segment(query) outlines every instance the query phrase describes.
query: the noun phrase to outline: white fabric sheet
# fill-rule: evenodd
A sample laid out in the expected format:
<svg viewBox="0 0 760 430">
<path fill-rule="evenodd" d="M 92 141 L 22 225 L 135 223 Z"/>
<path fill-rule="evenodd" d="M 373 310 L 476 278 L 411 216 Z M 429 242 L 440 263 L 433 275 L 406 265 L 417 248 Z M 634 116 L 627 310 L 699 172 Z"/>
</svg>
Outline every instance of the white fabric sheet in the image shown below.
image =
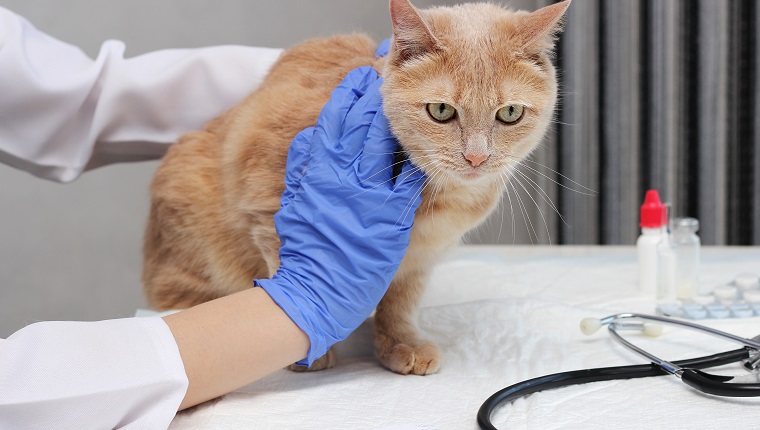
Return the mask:
<svg viewBox="0 0 760 430">
<path fill-rule="evenodd" d="M 464 247 L 438 267 L 431 278 L 419 319 L 422 332 L 441 346 L 445 357 L 440 373 L 428 376 L 400 376 L 383 369 L 373 357 L 371 342 L 371 319 L 338 348 L 338 364 L 330 370 L 305 374 L 282 371 L 228 395 L 179 414 L 171 425 L 172 430 L 221 429 L 380 429 L 412 423 L 428 429 L 477 429 L 475 415 L 482 402 L 496 390 L 526 379 L 567 370 L 642 363 L 638 357 L 613 342 L 603 330 L 589 338 L 580 333 L 578 326 L 582 318 L 626 311 L 652 313 L 657 302 L 637 292 L 637 270 L 634 248 L 566 247 Z M 612 381 L 565 388 L 535 394 L 499 409 L 493 419 L 497 427 L 513 429 L 644 429 L 742 428 L 756 421 L 760 399 L 726 399 L 702 395 L 670 376 L 629 381 Z M 760 248 L 720 248 L 703 250 L 701 281 L 710 284 L 725 283 L 741 272 L 760 272 Z M 668 327 L 659 340 L 641 339 L 641 344 L 672 360 L 736 348 L 731 344 Z M 748 337 L 760 334 L 760 317 L 738 320 L 705 320 L 709 325 Z"/>
</svg>

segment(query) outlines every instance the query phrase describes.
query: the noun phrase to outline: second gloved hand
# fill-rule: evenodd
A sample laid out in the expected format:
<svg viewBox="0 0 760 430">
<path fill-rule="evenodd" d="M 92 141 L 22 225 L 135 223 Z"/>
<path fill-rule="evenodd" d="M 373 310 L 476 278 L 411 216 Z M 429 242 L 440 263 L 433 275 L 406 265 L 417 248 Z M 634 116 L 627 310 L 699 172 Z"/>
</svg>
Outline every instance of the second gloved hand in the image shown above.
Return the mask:
<svg viewBox="0 0 760 430">
<path fill-rule="evenodd" d="M 414 213 L 421 200 L 421 191 L 425 178 L 420 169 L 405 160 L 398 177 L 393 177 L 394 153 L 400 150 L 382 111 L 382 98 L 379 91 L 382 81 L 370 66 L 352 70 L 336 89 L 322 111 L 315 127 L 304 130 L 292 142 L 287 162 L 286 189 L 281 199 L 282 207 L 275 217 L 275 225 L 281 241 L 279 270 L 272 278 L 256 281 L 308 336 L 311 344 L 307 359 L 297 364 L 308 365 L 326 353 L 331 345 L 344 339 L 366 319 L 384 295 L 408 247 Z"/>
</svg>

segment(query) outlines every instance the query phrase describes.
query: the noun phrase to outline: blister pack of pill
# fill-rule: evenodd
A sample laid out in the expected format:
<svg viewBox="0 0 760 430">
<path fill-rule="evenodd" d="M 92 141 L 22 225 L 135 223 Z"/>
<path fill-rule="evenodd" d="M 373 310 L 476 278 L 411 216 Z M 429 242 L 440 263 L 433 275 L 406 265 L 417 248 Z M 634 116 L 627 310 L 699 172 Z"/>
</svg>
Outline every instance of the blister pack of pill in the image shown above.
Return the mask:
<svg viewBox="0 0 760 430">
<path fill-rule="evenodd" d="M 755 274 L 744 273 L 739 275 L 732 281 L 726 284 L 716 286 L 709 294 L 701 295 L 674 303 L 666 303 L 658 305 L 656 310 L 658 314 L 695 320 L 711 318 L 742 318 L 760 316 L 760 277 Z"/>
</svg>

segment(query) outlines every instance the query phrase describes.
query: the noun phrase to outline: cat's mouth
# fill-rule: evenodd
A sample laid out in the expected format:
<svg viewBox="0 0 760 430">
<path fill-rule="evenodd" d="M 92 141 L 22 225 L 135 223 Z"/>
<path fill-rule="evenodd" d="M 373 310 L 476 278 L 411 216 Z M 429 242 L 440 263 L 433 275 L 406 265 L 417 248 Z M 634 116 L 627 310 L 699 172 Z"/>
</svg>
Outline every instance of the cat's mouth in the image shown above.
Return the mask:
<svg viewBox="0 0 760 430">
<path fill-rule="evenodd" d="M 511 170 L 511 167 L 507 166 L 506 167 L 493 165 L 487 166 L 479 166 L 477 167 L 461 165 L 450 173 L 461 181 L 467 183 L 472 183 L 484 180 L 488 181 L 499 177 L 505 170 L 507 171 Z"/>
<path fill-rule="evenodd" d="M 479 181 L 485 178 L 492 176 L 494 172 L 489 169 L 485 169 L 481 167 L 474 167 L 469 166 L 457 169 L 456 174 L 462 181 L 467 182 L 474 182 Z"/>
</svg>

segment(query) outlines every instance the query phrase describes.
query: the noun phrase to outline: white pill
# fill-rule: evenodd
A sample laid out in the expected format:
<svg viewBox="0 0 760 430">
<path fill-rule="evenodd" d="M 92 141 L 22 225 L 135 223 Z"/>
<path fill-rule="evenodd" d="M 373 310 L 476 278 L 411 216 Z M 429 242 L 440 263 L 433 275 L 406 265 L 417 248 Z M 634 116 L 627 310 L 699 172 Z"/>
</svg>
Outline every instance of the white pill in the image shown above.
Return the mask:
<svg viewBox="0 0 760 430">
<path fill-rule="evenodd" d="M 746 290 L 760 287 L 760 278 L 758 275 L 750 273 L 743 273 L 736 276 L 734 284 L 743 290 Z"/>
<path fill-rule="evenodd" d="M 760 303 L 760 290 L 751 290 L 749 291 L 745 291 L 743 295 L 745 301 L 749 303 Z"/>
<path fill-rule="evenodd" d="M 738 293 L 738 289 L 736 286 L 728 285 L 718 285 L 713 291 L 713 293 L 718 299 L 723 301 L 732 300 L 736 298 Z"/>
</svg>

